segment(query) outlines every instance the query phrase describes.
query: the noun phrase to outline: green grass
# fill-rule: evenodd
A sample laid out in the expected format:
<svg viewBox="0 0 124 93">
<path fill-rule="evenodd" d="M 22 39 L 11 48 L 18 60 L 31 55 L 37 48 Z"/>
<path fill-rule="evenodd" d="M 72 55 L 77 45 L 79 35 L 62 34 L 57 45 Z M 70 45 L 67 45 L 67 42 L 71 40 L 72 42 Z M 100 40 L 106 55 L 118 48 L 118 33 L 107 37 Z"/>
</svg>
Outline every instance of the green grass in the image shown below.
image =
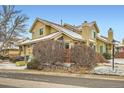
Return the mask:
<svg viewBox="0 0 124 93">
<path fill-rule="evenodd" d="M 27 65 L 27 62 L 23 61 L 17 61 L 16 64 L 16 66 L 23 66 Z"/>
</svg>

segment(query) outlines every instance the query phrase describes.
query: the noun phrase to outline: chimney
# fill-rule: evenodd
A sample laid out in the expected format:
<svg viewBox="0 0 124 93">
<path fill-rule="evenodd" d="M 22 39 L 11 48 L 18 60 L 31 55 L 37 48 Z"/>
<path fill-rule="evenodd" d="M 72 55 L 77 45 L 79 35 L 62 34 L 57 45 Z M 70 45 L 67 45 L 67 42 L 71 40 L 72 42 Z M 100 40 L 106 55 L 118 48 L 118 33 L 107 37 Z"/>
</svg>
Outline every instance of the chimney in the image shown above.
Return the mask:
<svg viewBox="0 0 124 93">
<path fill-rule="evenodd" d="M 122 40 L 122 45 L 124 45 L 124 37 Z"/>
<path fill-rule="evenodd" d="M 87 45 L 89 45 L 89 36 L 90 28 L 87 22 L 88 21 L 84 21 L 84 23 L 82 25 L 82 36 L 86 41 Z"/>
<path fill-rule="evenodd" d="M 61 27 L 63 24 L 63 20 L 61 20 Z"/>
<path fill-rule="evenodd" d="M 112 28 L 109 28 L 108 33 L 108 39 L 111 43 L 113 40 L 113 32 Z"/>
</svg>

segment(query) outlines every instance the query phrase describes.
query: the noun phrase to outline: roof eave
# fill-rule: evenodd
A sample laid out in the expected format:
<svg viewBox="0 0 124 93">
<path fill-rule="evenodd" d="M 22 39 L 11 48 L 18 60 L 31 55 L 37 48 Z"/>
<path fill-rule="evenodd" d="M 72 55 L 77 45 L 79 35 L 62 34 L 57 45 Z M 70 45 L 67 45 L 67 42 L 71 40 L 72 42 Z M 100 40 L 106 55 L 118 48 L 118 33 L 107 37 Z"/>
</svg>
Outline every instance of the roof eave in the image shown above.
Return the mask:
<svg viewBox="0 0 124 93">
<path fill-rule="evenodd" d="M 95 25 L 98 32 L 99 34 L 100 31 L 97 25 L 96 21 L 94 21 L 94 25 Z"/>
<path fill-rule="evenodd" d="M 32 31 L 33 27 L 34 27 L 36 22 L 39 21 L 40 21 L 38 17 L 37 17 L 33 23 L 33 24 L 29 30 L 30 34 Z"/>
<path fill-rule="evenodd" d="M 96 38 L 108 44 L 113 44 L 111 42 L 107 41 L 104 40 L 98 37 Z"/>
</svg>

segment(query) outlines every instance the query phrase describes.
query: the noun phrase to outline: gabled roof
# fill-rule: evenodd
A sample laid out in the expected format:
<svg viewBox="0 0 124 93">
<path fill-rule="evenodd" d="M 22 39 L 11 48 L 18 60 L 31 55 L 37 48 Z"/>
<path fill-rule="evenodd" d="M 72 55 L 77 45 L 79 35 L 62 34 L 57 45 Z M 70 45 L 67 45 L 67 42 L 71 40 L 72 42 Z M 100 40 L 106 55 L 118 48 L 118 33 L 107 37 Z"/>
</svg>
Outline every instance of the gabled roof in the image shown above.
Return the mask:
<svg viewBox="0 0 124 93">
<path fill-rule="evenodd" d="M 67 28 L 67 29 L 72 29 L 73 31 L 75 31 L 75 32 L 80 32 L 82 30 L 78 28 L 79 27 L 69 24 L 66 23 L 63 25 L 63 27 Z M 66 26 L 68 26 L 66 27 Z M 67 27 L 68 27 L 68 28 Z"/>
<path fill-rule="evenodd" d="M 95 26 L 95 29 L 96 27 L 98 34 L 100 31 L 97 25 L 96 21 L 94 21 L 87 24 L 90 26 L 90 27 Z"/>
<path fill-rule="evenodd" d="M 101 40 L 107 41 L 110 43 L 111 43 L 113 42 L 109 42 L 108 39 L 109 38 L 101 35 L 98 35 L 98 39 L 103 39 Z M 114 43 L 119 44 L 120 44 L 120 42 L 114 39 Z"/>
<path fill-rule="evenodd" d="M 14 45 L 12 46 L 11 46 L 4 48 L 3 46 L 2 50 L 10 49 L 19 50 L 19 47 Z"/>
<path fill-rule="evenodd" d="M 75 40 L 79 40 L 80 41 L 84 40 L 81 35 L 77 33 L 72 31 L 72 30 L 67 29 L 60 25 L 49 21 L 38 18 L 36 18 L 35 23 L 34 21 L 32 28 L 31 26 L 30 33 L 33 28 L 36 22 L 39 21 L 46 25 L 50 26 L 59 31 L 60 32 L 61 32 Z"/>
<path fill-rule="evenodd" d="M 53 33 L 49 35 L 36 39 L 32 40 L 28 40 L 24 42 L 23 42 L 20 44 L 19 45 L 31 44 L 36 43 L 41 41 L 53 39 L 63 33 L 59 32 L 55 32 L 57 33 Z"/>
<path fill-rule="evenodd" d="M 11 49 L 12 49 L 15 50 L 13 49 L 18 50 L 19 48 L 18 44 L 19 44 L 23 42 L 29 38 L 26 38 L 17 36 L 15 37 L 14 37 L 10 40 L 12 41 L 10 41 L 2 47 L 2 50 Z M 3 42 L 0 42 L 0 48 L 3 44 Z"/>
<path fill-rule="evenodd" d="M 101 37 L 108 40 L 108 37 L 107 37 L 100 35 Z"/>
<path fill-rule="evenodd" d="M 20 48 L 15 44 L 15 42 L 12 44 L 10 44 L 7 46 L 2 47 L 2 50 L 9 49 L 15 49 L 16 50 Z"/>
<path fill-rule="evenodd" d="M 96 38 L 106 43 L 112 44 L 110 43 L 112 42 L 109 42 L 107 38 L 103 36 L 99 35 L 98 34 Z"/>
<path fill-rule="evenodd" d="M 119 44 L 114 47 L 121 48 L 123 47 L 124 49 L 124 45 L 123 44 Z"/>
<path fill-rule="evenodd" d="M 63 25 L 66 25 L 71 28 L 75 30 L 77 30 L 77 32 L 81 30 L 82 29 L 82 25 L 74 26 L 66 23 Z M 96 21 L 94 21 L 89 23 L 88 22 L 89 27 L 95 26 L 95 29 L 96 27 L 98 34 L 100 32 L 98 27 L 96 23 Z"/>
</svg>

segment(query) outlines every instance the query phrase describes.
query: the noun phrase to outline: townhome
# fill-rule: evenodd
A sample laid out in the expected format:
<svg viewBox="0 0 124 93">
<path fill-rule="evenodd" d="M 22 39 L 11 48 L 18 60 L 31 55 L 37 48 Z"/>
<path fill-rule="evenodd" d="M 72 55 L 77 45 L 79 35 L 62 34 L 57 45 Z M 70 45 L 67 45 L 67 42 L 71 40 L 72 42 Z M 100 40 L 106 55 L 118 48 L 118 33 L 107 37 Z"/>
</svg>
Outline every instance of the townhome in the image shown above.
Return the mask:
<svg viewBox="0 0 124 93">
<path fill-rule="evenodd" d="M 115 56 L 117 58 L 124 58 L 124 40 L 123 38 L 122 42 L 118 42 L 117 46 L 116 44 L 115 47 L 116 51 Z"/>
<path fill-rule="evenodd" d="M 14 36 L 13 40 L 6 44 L 5 45 L 0 52 L 1 57 L 2 56 L 11 58 L 16 57 L 20 55 L 20 50 L 18 45 L 22 42 L 24 42 L 24 41 L 29 39 L 27 37 L 26 39 L 23 37 L 17 37 L 15 38 Z M 2 41 L 0 44 L 1 47 L 2 43 Z"/>
<path fill-rule="evenodd" d="M 0 55 L 6 57 L 12 58 L 18 56 L 19 56 L 19 49 L 18 45 L 15 44 L 15 42 L 9 42 L 5 47 L 4 46 L 0 52 Z"/>
<path fill-rule="evenodd" d="M 87 41 L 87 45 L 94 48 L 96 52 L 101 53 L 111 53 L 112 51 L 112 41 L 114 40 L 113 36 L 113 32 L 111 28 L 108 30 L 108 35 L 107 37 L 100 35 L 100 31 L 95 21 L 90 23 L 87 23 L 86 21 L 80 26 L 73 26 L 69 24 L 65 24 L 64 27 L 66 27 L 66 28 L 71 30 L 74 29 L 73 31 L 79 32 L 80 31 L 79 35 L 80 34 L 82 33 L 82 35 Z"/>
<path fill-rule="evenodd" d="M 96 52 L 101 53 L 111 53 L 112 51 L 112 50 L 113 32 L 111 28 L 108 31 L 108 35 L 107 37 L 103 36 L 100 35 L 100 31 L 98 27 L 96 21 L 88 23 L 86 20 L 85 22 L 78 26 L 75 26 L 68 24 L 61 25 L 45 20 L 38 18 L 37 17 L 29 31 L 32 33 L 32 40 L 30 40 L 23 42 L 19 45 L 20 49 L 20 55 L 22 56 L 26 56 L 27 60 L 30 56 L 33 56 L 33 45 L 41 41 L 49 40 L 53 40 L 64 41 L 65 48 L 70 48 L 75 44 L 79 44 L 79 43 L 83 45 L 84 44 L 93 48 Z"/>
<path fill-rule="evenodd" d="M 123 38 L 122 42 L 117 45 L 116 44 L 116 48 L 117 52 L 123 52 L 124 54 L 124 40 Z"/>
</svg>

